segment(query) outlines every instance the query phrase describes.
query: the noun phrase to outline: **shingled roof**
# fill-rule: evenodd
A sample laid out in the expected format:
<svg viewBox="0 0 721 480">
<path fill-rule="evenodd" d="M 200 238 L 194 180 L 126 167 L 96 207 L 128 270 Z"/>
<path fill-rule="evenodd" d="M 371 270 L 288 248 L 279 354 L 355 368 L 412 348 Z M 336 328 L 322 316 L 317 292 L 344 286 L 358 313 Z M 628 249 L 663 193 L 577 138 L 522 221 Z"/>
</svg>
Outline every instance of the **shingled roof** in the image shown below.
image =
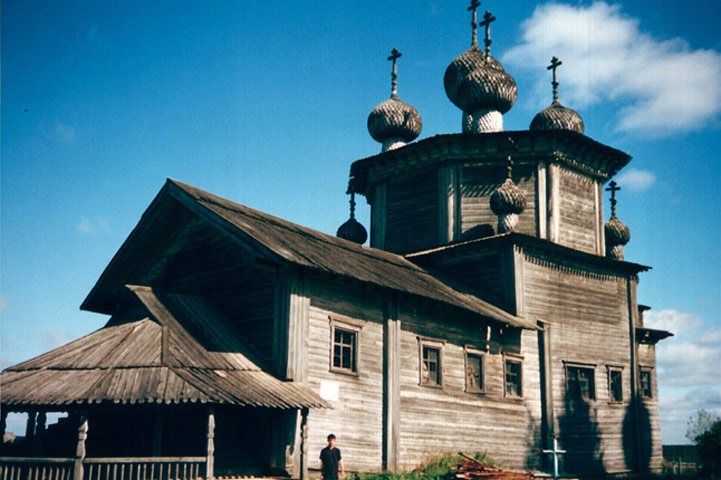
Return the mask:
<svg viewBox="0 0 721 480">
<path fill-rule="evenodd" d="M 255 243 L 257 247 L 268 250 L 279 260 L 318 271 L 343 276 L 393 290 L 423 297 L 461 308 L 507 325 L 535 329 L 535 324 L 523 318 L 517 317 L 481 299 L 470 290 L 443 277 L 439 274 L 425 269 L 397 254 L 361 245 L 302 226 L 250 208 L 173 180 L 168 180 L 166 186 L 172 195 L 197 214 L 241 239 Z"/>
<path fill-rule="evenodd" d="M 113 317 L 106 326 L 86 336 L 25 362 L 4 370 L 0 376 L 2 388 L 2 404 L 6 407 L 77 405 L 110 402 L 123 404 L 152 403 L 202 403 L 287 409 L 329 407 L 328 403 L 306 387 L 298 383 L 282 381 L 263 371 L 245 354 L 246 346 L 230 329 L 224 328 L 225 323 L 199 296 L 155 293 L 148 287 L 130 287 L 144 307 Z M 203 333 L 201 337 L 191 334 L 188 329 Z"/>
</svg>

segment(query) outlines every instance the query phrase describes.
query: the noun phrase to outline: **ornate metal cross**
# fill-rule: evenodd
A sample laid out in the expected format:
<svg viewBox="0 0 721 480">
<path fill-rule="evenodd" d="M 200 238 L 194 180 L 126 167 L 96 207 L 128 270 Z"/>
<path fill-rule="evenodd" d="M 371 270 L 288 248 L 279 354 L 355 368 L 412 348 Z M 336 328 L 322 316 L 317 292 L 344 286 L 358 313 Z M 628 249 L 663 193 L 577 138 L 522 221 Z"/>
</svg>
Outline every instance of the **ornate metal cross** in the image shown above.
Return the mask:
<svg viewBox="0 0 721 480">
<path fill-rule="evenodd" d="M 490 54 L 490 47 L 492 42 L 490 36 L 490 24 L 497 19 L 487 10 L 484 15 L 484 19 L 479 25 L 485 27 L 485 39 L 484 39 L 486 58 L 486 62 L 488 62 L 488 57 Z"/>
<path fill-rule="evenodd" d="M 472 19 L 471 23 L 472 29 L 472 46 L 477 46 L 477 8 L 480 7 L 481 3 L 479 0 L 471 0 L 469 7 L 467 7 L 467 10 L 472 12 Z"/>
<path fill-rule="evenodd" d="M 553 90 L 553 98 L 554 102 L 558 102 L 558 88 L 557 75 L 556 71 L 559 66 L 562 65 L 562 61 L 560 61 L 557 57 L 553 56 L 551 60 L 551 64 L 547 68 L 547 70 L 552 70 L 553 76 L 552 84 Z"/>
<path fill-rule="evenodd" d="M 610 200 L 612 212 L 612 217 L 616 217 L 616 208 L 617 200 L 615 195 L 617 191 L 621 190 L 621 187 L 618 186 L 616 182 L 612 180 L 609 185 L 605 190 L 610 192 L 611 196 Z"/>
<path fill-rule="evenodd" d="M 401 52 L 397 48 L 393 48 L 391 54 L 388 58 L 389 61 L 392 61 L 392 97 L 397 97 L 397 59 L 402 56 Z"/>
</svg>

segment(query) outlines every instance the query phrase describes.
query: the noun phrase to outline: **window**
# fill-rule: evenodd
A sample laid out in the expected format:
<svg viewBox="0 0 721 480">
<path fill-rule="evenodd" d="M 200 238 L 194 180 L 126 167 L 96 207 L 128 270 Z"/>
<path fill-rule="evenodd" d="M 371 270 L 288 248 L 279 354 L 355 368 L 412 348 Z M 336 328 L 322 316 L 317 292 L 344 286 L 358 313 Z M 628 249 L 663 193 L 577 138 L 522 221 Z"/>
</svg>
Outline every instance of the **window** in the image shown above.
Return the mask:
<svg viewBox="0 0 721 480">
<path fill-rule="evenodd" d="M 609 376 L 609 400 L 612 402 L 623 402 L 623 371 L 619 368 L 609 368 L 608 372 Z"/>
<path fill-rule="evenodd" d="M 522 363 L 520 359 L 513 359 L 507 358 L 505 361 L 505 392 L 506 396 L 515 397 L 522 397 Z"/>
<path fill-rule="evenodd" d="M 590 367 L 585 367 L 568 365 L 566 369 L 567 371 L 567 390 L 570 397 L 576 400 L 595 400 L 595 394 L 594 369 Z"/>
<path fill-rule="evenodd" d="M 482 355 L 478 353 L 466 352 L 466 392 L 484 392 L 484 359 Z"/>
<path fill-rule="evenodd" d="M 640 382 L 640 391 L 642 396 L 646 398 L 651 398 L 652 396 L 651 369 L 641 369 L 639 378 Z"/>
<path fill-rule="evenodd" d="M 333 325 L 332 329 L 333 333 L 332 370 L 350 373 L 357 373 L 357 349 L 358 331 L 340 327 Z"/>
<path fill-rule="evenodd" d="M 440 347 L 422 344 L 421 345 L 421 384 L 429 386 L 441 386 L 441 351 Z"/>
</svg>

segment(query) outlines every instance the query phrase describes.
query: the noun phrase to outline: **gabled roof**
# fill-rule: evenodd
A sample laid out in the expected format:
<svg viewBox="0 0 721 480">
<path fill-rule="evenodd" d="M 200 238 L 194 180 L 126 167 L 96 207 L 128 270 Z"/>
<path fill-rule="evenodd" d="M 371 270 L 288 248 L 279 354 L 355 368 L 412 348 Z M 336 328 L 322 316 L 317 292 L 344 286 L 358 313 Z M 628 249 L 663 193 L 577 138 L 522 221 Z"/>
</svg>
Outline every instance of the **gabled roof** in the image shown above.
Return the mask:
<svg viewBox="0 0 721 480">
<path fill-rule="evenodd" d="M 242 342 L 229 330 L 223 328 L 224 323 L 201 298 L 189 295 L 157 294 L 147 287 L 129 287 L 145 307 L 113 317 L 105 327 L 75 341 L 3 371 L 0 377 L 3 406 L 26 406 L 77 405 L 108 402 L 127 404 L 144 403 L 210 403 L 287 409 L 329 407 L 319 396 L 301 384 L 282 381 L 263 371 L 244 354 Z M 186 330 L 193 325 L 202 329 L 204 339 L 199 339 Z"/>
<path fill-rule="evenodd" d="M 534 323 L 512 315 L 480 299 L 469 290 L 419 266 L 399 255 L 364 246 L 313 230 L 233 202 L 185 184 L 170 179 L 142 217 L 148 217 L 153 204 L 166 202 L 162 197 L 169 196 L 214 227 L 234 238 L 271 262 L 288 263 L 319 272 L 341 276 L 396 291 L 426 298 L 457 307 L 508 325 L 527 328 L 536 328 Z M 142 220 L 111 262 L 83 304 L 82 308 L 95 310 L 103 291 L 107 291 L 106 278 L 118 278 L 117 273 L 132 261 L 133 242 L 137 241 L 137 232 L 144 231 Z"/>
</svg>

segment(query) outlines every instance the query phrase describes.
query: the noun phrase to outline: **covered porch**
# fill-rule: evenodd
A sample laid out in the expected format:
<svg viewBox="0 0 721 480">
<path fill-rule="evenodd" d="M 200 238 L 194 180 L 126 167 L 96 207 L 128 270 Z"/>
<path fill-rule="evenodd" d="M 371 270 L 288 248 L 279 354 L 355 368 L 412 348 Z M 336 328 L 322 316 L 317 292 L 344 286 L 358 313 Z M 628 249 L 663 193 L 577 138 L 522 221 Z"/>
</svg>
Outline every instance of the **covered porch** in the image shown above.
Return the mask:
<svg viewBox="0 0 721 480">
<path fill-rule="evenodd" d="M 131 288 L 142 304 L 114 316 L 105 327 L 66 345 L 4 371 L 0 376 L 2 392 L 2 434 L 9 411 L 28 413 L 24 441 L 3 447 L 0 459 L 0 480 L 188 480 L 202 478 L 249 476 L 289 476 L 307 479 L 307 416 L 310 408 L 328 408 L 328 404 L 302 385 L 280 380 L 264 371 L 242 353 L 243 347 L 231 331 L 223 331 L 223 324 L 198 296 L 157 294 L 147 287 Z M 55 411 L 68 414 L 48 427 L 47 416 Z M 202 321 L 203 341 L 188 331 Z"/>
</svg>

